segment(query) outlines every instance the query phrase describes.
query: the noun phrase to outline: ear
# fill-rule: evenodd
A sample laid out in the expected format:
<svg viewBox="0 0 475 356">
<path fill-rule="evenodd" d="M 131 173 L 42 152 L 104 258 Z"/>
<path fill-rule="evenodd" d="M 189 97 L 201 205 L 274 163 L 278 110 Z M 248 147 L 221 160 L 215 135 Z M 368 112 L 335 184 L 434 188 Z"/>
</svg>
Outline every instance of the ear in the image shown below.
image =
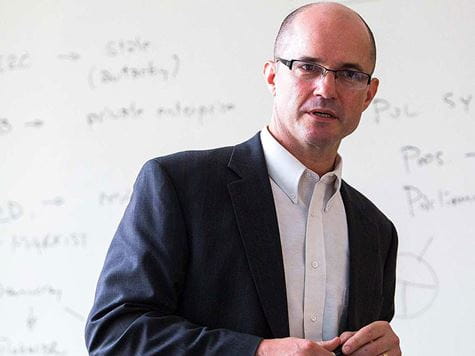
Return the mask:
<svg viewBox="0 0 475 356">
<path fill-rule="evenodd" d="M 367 89 L 366 97 L 364 102 L 363 105 L 363 112 L 369 106 L 376 94 L 378 89 L 379 84 L 379 80 L 376 78 L 372 78 L 368 88 Z"/>
<path fill-rule="evenodd" d="M 264 65 L 263 72 L 266 84 L 269 90 L 274 97 L 275 95 L 275 83 L 276 65 L 274 61 L 266 61 Z"/>
</svg>

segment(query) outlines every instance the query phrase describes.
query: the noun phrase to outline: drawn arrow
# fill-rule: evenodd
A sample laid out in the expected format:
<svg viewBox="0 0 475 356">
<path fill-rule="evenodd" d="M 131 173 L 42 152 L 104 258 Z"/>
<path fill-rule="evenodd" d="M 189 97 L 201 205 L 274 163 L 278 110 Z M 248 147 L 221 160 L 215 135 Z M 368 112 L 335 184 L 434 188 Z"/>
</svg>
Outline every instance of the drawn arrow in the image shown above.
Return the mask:
<svg viewBox="0 0 475 356">
<path fill-rule="evenodd" d="M 64 204 L 64 199 L 61 197 L 55 197 L 54 199 L 48 200 L 44 200 L 43 203 L 45 205 L 54 205 L 59 206 Z"/>
<path fill-rule="evenodd" d="M 39 119 L 34 119 L 36 120 L 30 121 L 25 123 L 25 126 L 30 127 L 38 128 L 43 126 L 44 124 L 44 122 L 43 121 Z"/>
<path fill-rule="evenodd" d="M 68 60 L 75 61 L 81 58 L 79 54 L 74 52 L 69 52 L 71 53 L 59 54 L 58 57 L 59 59 L 64 60 Z"/>
</svg>

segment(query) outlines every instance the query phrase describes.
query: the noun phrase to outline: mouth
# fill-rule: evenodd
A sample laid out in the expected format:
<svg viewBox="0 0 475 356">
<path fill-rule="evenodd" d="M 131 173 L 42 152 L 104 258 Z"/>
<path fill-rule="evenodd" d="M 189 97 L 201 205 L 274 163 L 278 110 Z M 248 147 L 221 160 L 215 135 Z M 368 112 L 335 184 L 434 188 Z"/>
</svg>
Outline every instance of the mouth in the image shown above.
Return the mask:
<svg viewBox="0 0 475 356">
<path fill-rule="evenodd" d="M 307 113 L 316 118 L 327 119 L 334 120 L 332 119 L 337 119 L 337 117 L 335 113 L 331 111 L 325 110 L 312 110 Z"/>
</svg>

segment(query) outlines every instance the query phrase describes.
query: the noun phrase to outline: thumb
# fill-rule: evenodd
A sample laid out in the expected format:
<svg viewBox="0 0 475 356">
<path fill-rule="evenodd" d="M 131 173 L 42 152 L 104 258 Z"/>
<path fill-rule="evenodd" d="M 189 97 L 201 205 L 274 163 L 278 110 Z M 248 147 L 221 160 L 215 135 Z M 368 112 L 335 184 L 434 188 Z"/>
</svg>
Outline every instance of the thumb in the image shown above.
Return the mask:
<svg viewBox="0 0 475 356">
<path fill-rule="evenodd" d="M 320 341 L 316 343 L 321 346 L 328 351 L 332 351 L 340 345 L 341 343 L 340 337 L 335 337 L 335 338 L 325 341 Z"/>
</svg>

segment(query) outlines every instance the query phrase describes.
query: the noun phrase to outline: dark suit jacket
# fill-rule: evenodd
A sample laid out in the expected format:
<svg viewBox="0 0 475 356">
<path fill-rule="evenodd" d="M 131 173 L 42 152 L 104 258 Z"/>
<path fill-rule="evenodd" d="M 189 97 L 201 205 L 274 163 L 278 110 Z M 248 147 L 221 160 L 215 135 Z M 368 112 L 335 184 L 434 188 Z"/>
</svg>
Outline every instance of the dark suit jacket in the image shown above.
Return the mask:
<svg viewBox="0 0 475 356">
<path fill-rule="evenodd" d="M 97 288 L 95 301 L 86 326 L 86 342 L 91 355 L 253 355 L 261 339 L 285 337 L 289 335 L 285 280 L 278 226 L 273 197 L 259 135 L 237 146 L 205 151 L 184 152 L 151 160 L 144 165 L 135 184 L 133 195 L 111 244 Z M 391 222 L 366 198 L 344 182 L 341 190 L 348 221 L 350 253 L 350 279 L 347 330 L 355 330 L 375 320 L 389 320 L 393 317 L 397 236 Z"/>
</svg>

